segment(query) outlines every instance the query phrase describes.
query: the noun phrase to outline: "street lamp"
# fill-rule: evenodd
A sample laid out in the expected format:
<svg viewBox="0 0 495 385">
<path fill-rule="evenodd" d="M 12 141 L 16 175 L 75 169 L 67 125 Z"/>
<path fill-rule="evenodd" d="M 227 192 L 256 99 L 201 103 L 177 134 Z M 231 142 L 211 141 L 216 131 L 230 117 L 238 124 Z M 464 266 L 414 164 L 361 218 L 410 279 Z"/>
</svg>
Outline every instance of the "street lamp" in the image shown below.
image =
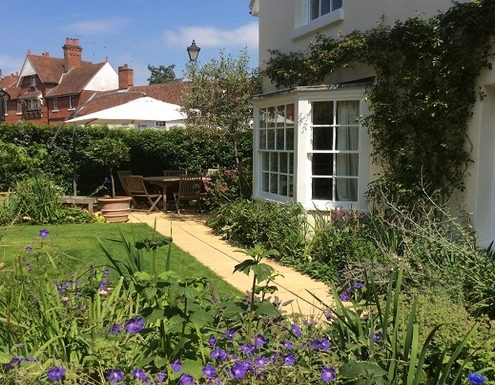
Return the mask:
<svg viewBox="0 0 495 385">
<path fill-rule="evenodd" d="M 188 48 L 187 46 L 187 51 L 191 62 L 196 62 L 199 52 L 201 48 L 200 47 L 196 45 L 195 40 L 193 40 L 191 45 Z"/>
</svg>

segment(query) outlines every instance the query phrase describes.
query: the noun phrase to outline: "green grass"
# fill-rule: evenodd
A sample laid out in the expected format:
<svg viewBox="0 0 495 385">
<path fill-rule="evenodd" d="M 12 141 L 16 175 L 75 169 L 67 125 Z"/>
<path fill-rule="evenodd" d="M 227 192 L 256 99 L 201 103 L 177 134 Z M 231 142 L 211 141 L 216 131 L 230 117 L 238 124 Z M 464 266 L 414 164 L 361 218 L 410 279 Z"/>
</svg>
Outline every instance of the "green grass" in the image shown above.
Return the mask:
<svg viewBox="0 0 495 385">
<path fill-rule="evenodd" d="M 27 255 L 26 250 L 27 245 L 32 246 L 34 252 L 29 257 L 46 258 L 47 253 L 53 256 L 58 262 L 58 268 L 60 272 L 65 273 L 80 271 L 91 265 L 97 268 L 109 266 L 108 260 L 98 242 L 98 238 L 114 258 L 125 259 L 126 255 L 120 232 L 122 232 L 126 240 L 131 244 L 138 240 L 160 235 L 148 226 L 144 224 L 106 224 L 96 223 L 89 224 L 43 225 L 44 226 L 20 225 L 0 228 L 0 261 L 8 266 Z M 172 245 L 171 269 L 184 278 L 191 277 L 207 277 L 217 291 L 226 295 L 240 294 L 240 292 L 224 281 L 212 271 L 200 263 L 193 257 L 176 246 Z M 158 249 L 158 270 L 164 270 L 168 246 Z M 143 251 L 146 268 L 151 266 L 151 252 Z M 41 228 L 49 230 L 49 236 L 45 239 L 40 239 L 39 232 Z"/>
</svg>

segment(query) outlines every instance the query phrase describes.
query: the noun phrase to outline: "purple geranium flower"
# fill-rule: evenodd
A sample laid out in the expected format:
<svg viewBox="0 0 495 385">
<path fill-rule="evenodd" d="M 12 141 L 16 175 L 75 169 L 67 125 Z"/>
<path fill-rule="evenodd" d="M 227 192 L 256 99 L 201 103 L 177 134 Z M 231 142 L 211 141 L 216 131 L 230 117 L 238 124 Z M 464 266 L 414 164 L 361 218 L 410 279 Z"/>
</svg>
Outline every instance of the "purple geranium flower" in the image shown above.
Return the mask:
<svg viewBox="0 0 495 385">
<path fill-rule="evenodd" d="M 212 336 L 210 336 L 208 340 L 209 345 L 211 346 L 215 346 L 215 345 L 217 341 L 216 337 Z"/>
<path fill-rule="evenodd" d="M 166 373 L 162 371 L 163 372 L 156 373 L 155 376 L 156 382 L 161 383 L 163 383 L 167 377 Z"/>
<path fill-rule="evenodd" d="M 239 349 L 242 353 L 249 355 L 254 353 L 256 349 L 254 345 L 252 344 L 248 343 L 240 346 Z"/>
<path fill-rule="evenodd" d="M 379 343 L 382 341 L 383 336 L 381 331 L 377 331 L 374 335 L 373 337 L 373 341 L 378 344 Z"/>
<path fill-rule="evenodd" d="M 230 328 L 226 330 L 225 334 L 229 341 L 233 341 L 235 337 L 235 333 L 236 333 L 234 329 L 230 329 Z"/>
<path fill-rule="evenodd" d="M 351 297 L 351 293 L 349 289 L 346 286 L 339 296 L 340 300 L 344 302 L 346 302 L 350 301 Z"/>
<path fill-rule="evenodd" d="M 284 364 L 288 366 L 293 366 L 295 364 L 296 360 L 294 356 L 292 354 L 288 354 L 288 355 L 284 357 Z"/>
<path fill-rule="evenodd" d="M 187 374 L 182 374 L 180 377 L 180 381 L 181 385 L 194 385 L 194 379 L 191 375 Z"/>
<path fill-rule="evenodd" d="M 325 311 L 324 315 L 327 321 L 332 321 L 334 316 L 332 311 L 328 310 L 326 311 Z"/>
<path fill-rule="evenodd" d="M 285 348 L 288 350 L 292 350 L 293 347 L 291 342 L 287 340 L 284 343 Z"/>
<path fill-rule="evenodd" d="M 122 370 L 119 368 L 114 368 L 116 369 L 111 369 L 107 374 L 106 379 L 111 382 L 116 383 L 123 382 L 124 378 L 124 374 Z"/>
<path fill-rule="evenodd" d="M 109 328 L 108 332 L 112 335 L 116 335 L 121 333 L 121 324 L 117 323 L 113 323 L 111 327 Z"/>
<path fill-rule="evenodd" d="M 136 333 L 140 331 L 144 328 L 144 320 L 141 316 L 137 316 L 128 320 L 124 325 L 126 332 L 130 334 Z"/>
<path fill-rule="evenodd" d="M 210 358 L 217 360 L 224 361 L 227 357 L 227 353 L 223 350 L 220 348 L 216 348 L 212 350 L 210 354 Z"/>
<path fill-rule="evenodd" d="M 46 372 L 46 373 L 49 380 L 52 381 L 57 381 L 61 380 L 64 376 L 66 371 L 66 369 L 62 367 L 55 367 L 50 369 Z"/>
<path fill-rule="evenodd" d="M 325 383 L 329 382 L 335 379 L 336 377 L 335 369 L 331 367 L 324 367 L 323 366 L 322 371 L 320 376 Z"/>
<path fill-rule="evenodd" d="M 320 349 L 324 351 L 328 350 L 330 348 L 331 344 L 331 343 L 327 338 L 323 338 L 321 339 L 320 340 Z"/>
<path fill-rule="evenodd" d="M 27 245 L 29 246 L 26 246 L 25 251 L 27 253 L 32 253 L 33 251 L 33 247 L 31 245 Z"/>
<path fill-rule="evenodd" d="M 255 359 L 255 365 L 258 367 L 263 367 L 269 364 L 270 363 L 270 359 L 267 357 L 259 357 Z"/>
<path fill-rule="evenodd" d="M 475 372 L 469 372 L 468 376 L 467 377 L 469 383 L 473 385 L 482 385 L 485 383 L 486 379 L 484 376 L 479 373 Z"/>
<path fill-rule="evenodd" d="M 5 365 L 6 370 L 9 370 L 13 368 L 19 364 L 21 363 L 24 358 L 22 357 L 14 357 Z"/>
<path fill-rule="evenodd" d="M 49 234 L 49 231 L 46 229 L 41 229 L 39 232 L 39 236 L 44 239 L 48 238 Z"/>
<path fill-rule="evenodd" d="M 149 378 L 148 378 L 143 370 L 138 368 L 136 368 L 132 370 L 132 373 L 135 379 L 142 381 L 149 381 Z"/>
<path fill-rule="evenodd" d="M 291 329 L 293 333 L 296 337 L 299 337 L 302 333 L 300 328 L 295 324 L 291 324 Z"/>
<path fill-rule="evenodd" d="M 172 369 L 174 372 L 178 372 L 182 369 L 182 365 L 179 359 L 176 359 L 171 365 Z"/>
<path fill-rule="evenodd" d="M 239 379 L 243 378 L 246 374 L 246 368 L 244 364 L 240 362 L 236 362 L 230 369 L 231 374 L 233 378 L 238 379 Z"/>
<path fill-rule="evenodd" d="M 263 335 L 258 334 L 255 339 L 254 343 L 256 347 L 262 346 L 266 344 L 266 340 Z"/>
<path fill-rule="evenodd" d="M 217 376 L 217 372 L 214 366 L 210 364 L 207 364 L 202 370 L 202 372 L 205 378 L 211 379 Z"/>
</svg>

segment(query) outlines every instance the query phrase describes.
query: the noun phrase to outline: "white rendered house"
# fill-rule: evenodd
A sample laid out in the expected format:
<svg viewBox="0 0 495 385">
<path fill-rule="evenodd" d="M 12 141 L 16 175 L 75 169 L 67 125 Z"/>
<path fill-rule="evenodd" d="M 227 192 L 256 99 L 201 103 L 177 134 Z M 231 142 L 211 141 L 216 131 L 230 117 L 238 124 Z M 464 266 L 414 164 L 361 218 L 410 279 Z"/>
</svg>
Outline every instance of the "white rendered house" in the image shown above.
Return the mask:
<svg viewBox="0 0 495 385">
<path fill-rule="evenodd" d="M 258 199 L 299 202 L 307 209 L 355 208 L 365 210 L 369 206 L 364 197 L 368 184 L 379 170 L 372 165 L 370 157 L 371 150 L 366 127 L 362 127 L 356 118 L 368 113 L 368 104 L 365 98 L 365 87 L 373 78 L 374 72 L 366 66 L 357 66 L 351 70 L 337 72 L 324 79 L 326 84 L 279 90 L 265 78 L 263 84 L 263 93 L 254 98 L 254 197 Z M 251 14 L 259 18 L 259 64 L 261 68 L 270 56 L 269 50 L 275 49 L 286 53 L 305 49 L 318 33 L 334 37 L 347 34 L 355 30 L 369 30 L 378 23 L 391 25 L 397 20 L 403 20 L 416 16 L 432 16 L 451 7 L 453 2 L 447 0 L 251 0 Z M 469 138 L 472 144 L 471 157 L 474 162 L 466 175 L 465 190 L 458 202 L 464 211 L 470 213 L 472 222 L 482 245 L 488 245 L 495 237 L 495 71 L 483 70 L 477 82 L 486 96 L 475 103 L 468 131 Z"/>
</svg>

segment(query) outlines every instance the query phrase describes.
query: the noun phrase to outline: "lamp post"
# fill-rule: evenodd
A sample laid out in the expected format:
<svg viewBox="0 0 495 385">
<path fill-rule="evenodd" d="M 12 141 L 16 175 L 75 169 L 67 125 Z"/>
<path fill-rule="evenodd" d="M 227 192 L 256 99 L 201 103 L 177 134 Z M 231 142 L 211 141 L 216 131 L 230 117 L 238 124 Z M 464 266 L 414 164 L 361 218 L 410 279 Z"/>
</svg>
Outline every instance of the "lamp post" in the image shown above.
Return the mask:
<svg viewBox="0 0 495 385">
<path fill-rule="evenodd" d="M 200 47 L 196 45 L 195 41 L 194 39 L 189 47 L 187 47 L 187 51 L 191 62 L 196 62 L 198 56 L 201 48 Z"/>
</svg>

